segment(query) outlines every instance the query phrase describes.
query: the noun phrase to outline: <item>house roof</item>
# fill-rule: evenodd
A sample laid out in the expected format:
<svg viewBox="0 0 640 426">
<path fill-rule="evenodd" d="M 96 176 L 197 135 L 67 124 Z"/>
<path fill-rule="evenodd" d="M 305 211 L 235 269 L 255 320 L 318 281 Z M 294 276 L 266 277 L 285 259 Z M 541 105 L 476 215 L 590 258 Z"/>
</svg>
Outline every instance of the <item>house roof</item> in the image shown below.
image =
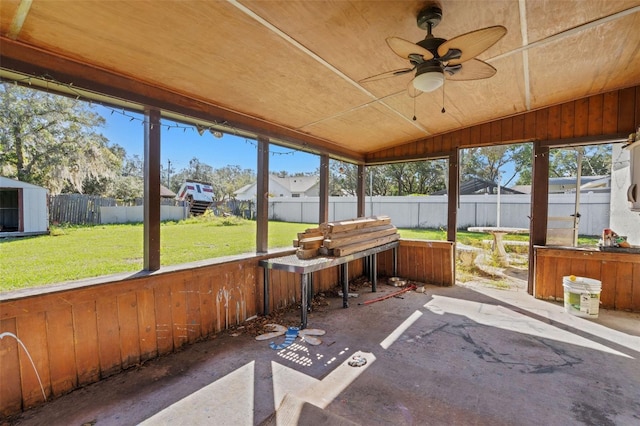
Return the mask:
<svg viewBox="0 0 640 426">
<path fill-rule="evenodd" d="M 447 133 L 596 95 L 601 96 L 566 108 L 557 114 L 571 113 L 574 107 L 586 130 L 569 120 L 561 135 L 628 133 L 634 128 L 633 118 L 613 126 L 592 118 L 593 105 L 616 116 L 619 107 L 639 102 L 635 91 L 616 92 L 640 84 L 640 0 L 585 1 L 581 0 L 546 1 L 530 0 L 440 0 L 444 18 L 434 29 L 435 36 L 447 39 L 488 26 L 503 25 L 508 31 L 502 39 L 476 57 L 498 69 L 494 77 L 476 81 L 447 81 L 444 88 L 412 98 L 406 90 L 414 72 L 368 83 L 360 82 L 368 76 L 412 66 L 391 51 L 384 40 L 392 35 L 414 42 L 424 39 L 426 33 L 416 25 L 416 16 L 425 1 L 398 1 L 372 2 L 353 0 L 330 2 L 298 0 L 276 1 L 170 1 L 161 3 L 145 1 L 66 2 L 5 0 L 0 5 L 1 77 L 130 108 L 142 110 L 144 105 L 162 110 L 162 115 L 234 134 L 267 137 L 273 142 L 360 163 L 444 152 L 475 136 L 462 133 L 447 141 Z M 477 144 L 521 138 L 530 122 L 529 118 L 479 129 Z M 532 129 L 558 121 L 552 113 L 538 118 Z"/>
<path fill-rule="evenodd" d="M 497 187 L 496 183 L 478 178 L 473 178 L 460 183 L 459 194 L 462 195 L 468 195 L 487 192 L 488 189 L 492 190 Z M 521 194 L 524 193 L 516 189 L 500 186 L 502 194 Z M 430 195 L 442 195 L 447 194 L 447 190 L 445 189 L 433 193 Z"/>
<path fill-rule="evenodd" d="M 307 191 L 317 184 L 319 179 L 318 176 L 292 176 L 280 177 L 276 175 L 271 175 L 270 178 L 277 182 L 292 193 L 303 193 Z"/>
</svg>

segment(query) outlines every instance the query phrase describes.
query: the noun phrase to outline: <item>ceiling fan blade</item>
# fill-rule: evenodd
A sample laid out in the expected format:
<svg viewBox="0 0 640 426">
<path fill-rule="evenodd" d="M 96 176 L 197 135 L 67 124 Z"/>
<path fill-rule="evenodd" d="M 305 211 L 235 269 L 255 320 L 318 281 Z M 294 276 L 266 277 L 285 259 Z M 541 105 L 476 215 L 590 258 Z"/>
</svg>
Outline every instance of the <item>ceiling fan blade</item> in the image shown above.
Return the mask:
<svg viewBox="0 0 640 426">
<path fill-rule="evenodd" d="M 366 83 L 379 80 L 406 74 L 413 71 L 415 67 L 413 68 L 407 68 L 388 71 L 359 80 L 358 83 Z"/>
<path fill-rule="evenodd" d="M 460 66 L 461 68 L 452 74 L 445 66 L 445 75 L 448 80 L 459 81 L 484 79 L 492 77 L 497 72 L 496 68 L 485 62 L 477 59 L 472 59 L 454 67 Z"/>
<path fill-rule="evenodd" d="M 426 49 L 414 43 L 408 41 L 401 38 L 395 37 L 388 37 L 386 41 L 391 50 L 399 56 L 405 59 L 410 59 L 410 54 L 416 54 L 423 57 L 425 60 L 429 60 L 434 58 L 433 54 Z"/>
<path fill-rule="evenodd" d="M 443 43 L 439 46 L 437 51 L 439 56 L 445 56 L 450 49 L 456 49 L 462 52 L 459 58 L 450 60 L 448 63 L 452 65 L 460 64 L 473 58 L 483 52 L 494 44 L 507 33 L 507 29 L 503 26 L 493 26 L 460 35 Z"/>
</svg>

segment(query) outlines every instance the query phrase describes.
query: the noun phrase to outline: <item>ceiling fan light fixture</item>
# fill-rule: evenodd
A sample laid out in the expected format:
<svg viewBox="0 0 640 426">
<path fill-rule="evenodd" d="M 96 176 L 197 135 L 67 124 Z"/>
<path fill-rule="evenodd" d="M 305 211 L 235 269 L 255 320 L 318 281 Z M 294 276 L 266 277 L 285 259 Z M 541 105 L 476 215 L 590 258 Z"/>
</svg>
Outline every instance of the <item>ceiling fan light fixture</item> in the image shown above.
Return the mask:
<svg viewBox="0 0 640 426">
<path fill-rule="evenodd" d="M 422 72 L 421 73 L 419 69 L 417 76 L 413 79 L 413 84 L 414 88 L 423 92 L 431 92 L 437 89 L 443 85 L 444 81 L 444 75 L 441 68 L 439 67 L 430 67 Z"/>
</svg>

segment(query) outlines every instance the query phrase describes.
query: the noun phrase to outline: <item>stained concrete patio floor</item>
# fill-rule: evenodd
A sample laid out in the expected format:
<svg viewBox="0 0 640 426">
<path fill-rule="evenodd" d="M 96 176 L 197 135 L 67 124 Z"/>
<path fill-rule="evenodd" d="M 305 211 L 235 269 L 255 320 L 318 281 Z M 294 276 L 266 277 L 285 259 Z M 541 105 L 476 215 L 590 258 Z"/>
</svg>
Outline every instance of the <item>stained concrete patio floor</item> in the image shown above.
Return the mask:
<svg viewBox="0 0 640 426">
<path fill-rule="evenodd" d="M 341 298 L 327 298 L 328 305 L 309 314 L 309 327 L 327 330 L 320 346 L 312 346 L 299 339 L 286 349 L 272 350 L 266 341 L 257 341 L 242 329 L 227 332 L 70 393 L 12 419 L 11 423 L 26 425 L 103 425 L 164 424 L 249 425 L 255 424 L 472 425 L 640 425 L 640 314 L 602 311 L 596 320 L 579 318 L 564 312 L 563 305 L 534 299 L 521 288 L 498 289 L 476 282 L 445 288 L 427 285 L 424 293 L 410 292 L 365 306 L 358 303 L 399 290 L 393 286 L 380 285 L 378 294 L 363 288 L 347 310 L 341 307 Z M 285 314 L 286 326 L 298 323 L 300 313 L 294 310 Z M 358 368 L 347 364 L 359 353 L 368 363 Z"/>
</svg>

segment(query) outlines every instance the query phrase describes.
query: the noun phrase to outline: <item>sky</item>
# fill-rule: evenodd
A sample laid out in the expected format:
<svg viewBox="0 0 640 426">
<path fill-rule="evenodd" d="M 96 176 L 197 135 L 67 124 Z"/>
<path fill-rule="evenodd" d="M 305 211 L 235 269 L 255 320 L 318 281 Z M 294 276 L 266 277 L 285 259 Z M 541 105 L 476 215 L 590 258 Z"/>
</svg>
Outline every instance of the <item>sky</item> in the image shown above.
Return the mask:
<svg viewBox="0 0 640 426">
<path fill-rule="evenodd" d="M 207 131 L 201 137 L 193 126 L 162 119 L 161 142 L 161 164 L 166 168 L 170 160 L 172 172 L 178 172 L 188 166 L 190 160 L 195 157 L 201 162 L 211 166 L 216 169 L 229 165 L 237 165 L 244 169 L 257 170 L 257 155 L 256 140 L 226 134 L 221 138 L 217 138 Z M 126 150 L 127 156 L 138 155 L 142 160 L 144 151 L 144 138 L 143 115 L 125 110 L 97 105 L 94 110 L 106 119 L 106 125 L 100 130 L 110 143 L 120 145 Z M 314 172 L 319 168 L 320 162 L 319 156 L 270 144 L 269 168 L 273 173 L 285 170 L 290 174 L 301 172 Z"/>
<path fill-rule="evenodd" d="M 257 155 L 256 140 L 226 134 L 221 138 L 217 138 L 207 131 L 201 137 L 194 126 L 162 119 L 161 142 L 161 165 L 166 169 L 170 162 L 172 174 L 188 167 L 189 161 L 196 156 L 199 161 L 216 169 L 229 165 L 237 165 L 244 169 L 250 169 L 257 172 Z M 144 140 L 143 114 L 100 105 L 96 105 L 94 110 L 106 119 L 106 125 L 101 130 L 102 134 L 108 138 L 111 144 L 117 144 L 123 147 L 129 157 L 136 155 L 143 159 Z M 317 172 L 321 161 L 319 156 L 270 144 L 271 155 L 269 161 L 270 172 L 286 171 L 290 174 Z M 507 165 L 502 175 L 502 185 L 513 175 L 513 165 Z"/>
</svg>

